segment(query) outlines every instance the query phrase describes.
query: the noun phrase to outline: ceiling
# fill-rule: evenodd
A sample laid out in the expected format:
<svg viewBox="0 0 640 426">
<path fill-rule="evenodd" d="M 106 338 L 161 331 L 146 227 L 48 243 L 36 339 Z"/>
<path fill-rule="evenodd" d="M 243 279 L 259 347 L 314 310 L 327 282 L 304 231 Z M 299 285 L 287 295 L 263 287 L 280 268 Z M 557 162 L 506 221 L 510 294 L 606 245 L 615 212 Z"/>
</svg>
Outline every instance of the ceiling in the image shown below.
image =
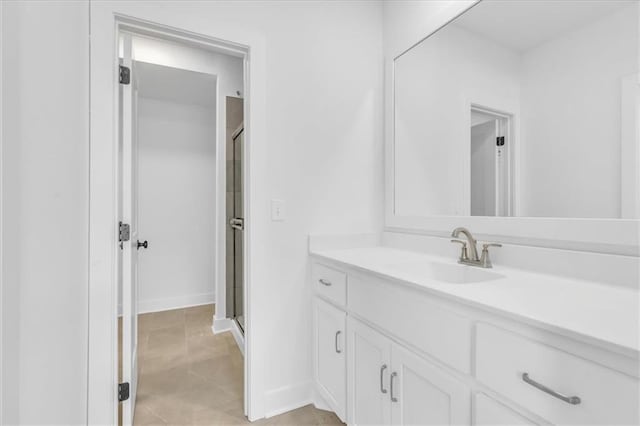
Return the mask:
<svg viewBox="0 0 640 426">
<path fill-rule="evenodd" d="M 216 76 L 214 75 L 138 61 L 134 62 L 134 70 L 138 87 L 138 92 L 141 97 L 151 98 L 186 104 L 216 108 Z"/>
<path fill-rule="evenodd" d="M 583 26 L 617 10 L 635 4 L 634 0 L 513 0 L 484 0 L 472 8 L 455 21 L 455 25 L 480 35 L 506 47 L 522 52 L 540 45 L 561 35 Z"/>
</svg>

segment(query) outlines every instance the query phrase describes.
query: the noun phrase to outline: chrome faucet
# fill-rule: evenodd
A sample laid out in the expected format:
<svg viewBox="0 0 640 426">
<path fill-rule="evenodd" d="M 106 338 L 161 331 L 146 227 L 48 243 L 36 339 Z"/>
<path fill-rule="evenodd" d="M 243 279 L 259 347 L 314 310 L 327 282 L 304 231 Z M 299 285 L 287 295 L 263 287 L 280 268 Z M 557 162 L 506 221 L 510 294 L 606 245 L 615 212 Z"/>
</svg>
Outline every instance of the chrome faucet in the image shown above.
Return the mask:
<svg viewBox="0 0 640 426">
<path fill-rule="evenodd" d="M 453 230 L 451 237 L 457 239 L 451 241 L 454 242 L 463 243 L 463 251 L 469 254 L 465 256 L 464 259 L 467 260 L 479 261 L 477 250 L 477 242 L 468 229 L 462 227 L 458 227 Z M 458 239 L 460 234 L 462 234 L 466 237 L 468 244 L 464 243 L 464 241 Z M 463 260 L 462 255 L 460 260 Z M 466 250 L 468 246 L 468 251 Z"/>
<path fill-rule="evenodd" d="M 462 245 L 461 252 L 458 263 L 486 268 L 491 268 L 492 266 L 489 255 L 488 247 L 501 247 L 502 245 L 498 243 L 484 243 L 481 256 L 478 256 L 477 247 L 477 240 L 472 235 L 469 230 L 463 227 L 455 228 L 450 236 L 454 238 L 450 241 L 454 243 L 458 243 Z M 462 234 L 466 237 L 466 241 L 458 239 L 460 234 Z"/>
</svg>

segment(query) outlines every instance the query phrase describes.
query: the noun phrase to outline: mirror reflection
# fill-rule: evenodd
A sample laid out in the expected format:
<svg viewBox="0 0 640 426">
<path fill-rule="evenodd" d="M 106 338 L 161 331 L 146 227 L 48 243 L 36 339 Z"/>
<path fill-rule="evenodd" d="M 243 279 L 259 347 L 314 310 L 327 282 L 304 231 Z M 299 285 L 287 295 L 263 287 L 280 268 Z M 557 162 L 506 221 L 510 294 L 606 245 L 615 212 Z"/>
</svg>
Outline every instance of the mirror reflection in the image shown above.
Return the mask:
<svg viewBox="0 0 640 426">
<path fill-rule="evenodd" d="M 484 0 L 394 60 L 393 208 L 397 216 L 437 216 L 441 215 L 604 218 L 636 218 L 638 154 L 637 144 L 639 84 L 638 1 L 500 1 Z"/>
</svg>

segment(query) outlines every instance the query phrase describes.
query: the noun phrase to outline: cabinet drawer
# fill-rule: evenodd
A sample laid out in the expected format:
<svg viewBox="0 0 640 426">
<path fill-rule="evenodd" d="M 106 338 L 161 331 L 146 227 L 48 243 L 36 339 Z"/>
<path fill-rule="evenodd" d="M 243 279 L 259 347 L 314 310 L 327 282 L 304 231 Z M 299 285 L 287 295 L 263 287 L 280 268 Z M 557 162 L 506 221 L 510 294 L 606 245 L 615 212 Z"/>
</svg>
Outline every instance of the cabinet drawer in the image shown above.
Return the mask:
<svg viewBox="0 0 640 426">
<path fill-rule="evenodd" d="M 471 357 L 472 323 L 470 319 L 450 310 L 445 306 L 428 295 L 403 286 L 374 278 L 359 276 L 354 274 L 349 276 L 348 298 L 350 311 L 416 348 L 465 373 L 471 373 Z"/>
<path fill-rule="evenodd" d="M 479 381 L 541 417 L 555 424 L 639 424 L 637 404 L 639 384 L 638 380 L 554 348 L 487 324 L 478 324 L 476 332 L 476 376 Z M 561 399 L 575 396 L 581 400 L 573 403 Z"/>
<path fill-rule="evenodd" d="M 494 426 L 498 425 L 519 426 L 533 426 L 536 424 L 517 413 L 510 408 L 481 393 L 474 395 L 474 420 L 473 424 L 476 426 Z"/>
<path fill-rule="evenodd" d="M 346 305 L 346 286 L 347 278 L 346 273 L 330 267 L 316 263 L 312 263 L 312 277 L 313 285 L 317 293 L 318 294 L 342 306 Z"/>
</svg>

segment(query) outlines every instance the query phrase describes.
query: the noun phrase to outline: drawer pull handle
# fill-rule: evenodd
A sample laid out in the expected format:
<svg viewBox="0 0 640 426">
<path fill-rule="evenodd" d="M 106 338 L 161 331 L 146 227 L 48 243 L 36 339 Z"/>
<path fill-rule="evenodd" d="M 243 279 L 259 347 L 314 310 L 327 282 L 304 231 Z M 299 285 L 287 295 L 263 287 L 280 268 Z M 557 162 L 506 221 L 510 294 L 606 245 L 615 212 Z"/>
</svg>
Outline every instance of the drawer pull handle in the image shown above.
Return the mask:
<svg viewBox="0 0 640 426">
<path fill-rule="evenodd" d="M 398 402 L 398 400 L 394 395 L 394 380 L 397 376 L 398 375 L 397 372 L 393 372 L 390 377 L 390 398 L 392 402 Z"/>
<path fill-rule="evenodd" d="M 380 389 L 381 393 L 385 394 L 388 392 L 387 389 L 384 389 L 383 379 L 384 371 L 388 368 L 386 364 L 385 364 L 381 366 L 380 371 Z"/>
<path fill-rule="evenodd" d="M 339 337 L 342 332 L 341 331 L 337 331 L 335 334 L 335 352 L 337 353 L 341 353 L 342 351 L 342 350 L 338 348 L 338 343 Z"/>
<path fill-rule="evenodd" d="M 319 282 L 323 285 L 327 286 L 331 286 L 332 284 L 331 282 L 324 279 L 319 279 Z"/>
<path fill-rule="evenodd" d="M 577 405 L 581 403 L 581 399 L 576 396 L 566 396 L 551 389 L 535 381 L 529 377 L 528 373 L 524 372 L 526 373 L 522 373 L 522 380 L 526 383 L 550 395 L 562 400 L 567 403 L 574 405 Z"/>
</svg>

